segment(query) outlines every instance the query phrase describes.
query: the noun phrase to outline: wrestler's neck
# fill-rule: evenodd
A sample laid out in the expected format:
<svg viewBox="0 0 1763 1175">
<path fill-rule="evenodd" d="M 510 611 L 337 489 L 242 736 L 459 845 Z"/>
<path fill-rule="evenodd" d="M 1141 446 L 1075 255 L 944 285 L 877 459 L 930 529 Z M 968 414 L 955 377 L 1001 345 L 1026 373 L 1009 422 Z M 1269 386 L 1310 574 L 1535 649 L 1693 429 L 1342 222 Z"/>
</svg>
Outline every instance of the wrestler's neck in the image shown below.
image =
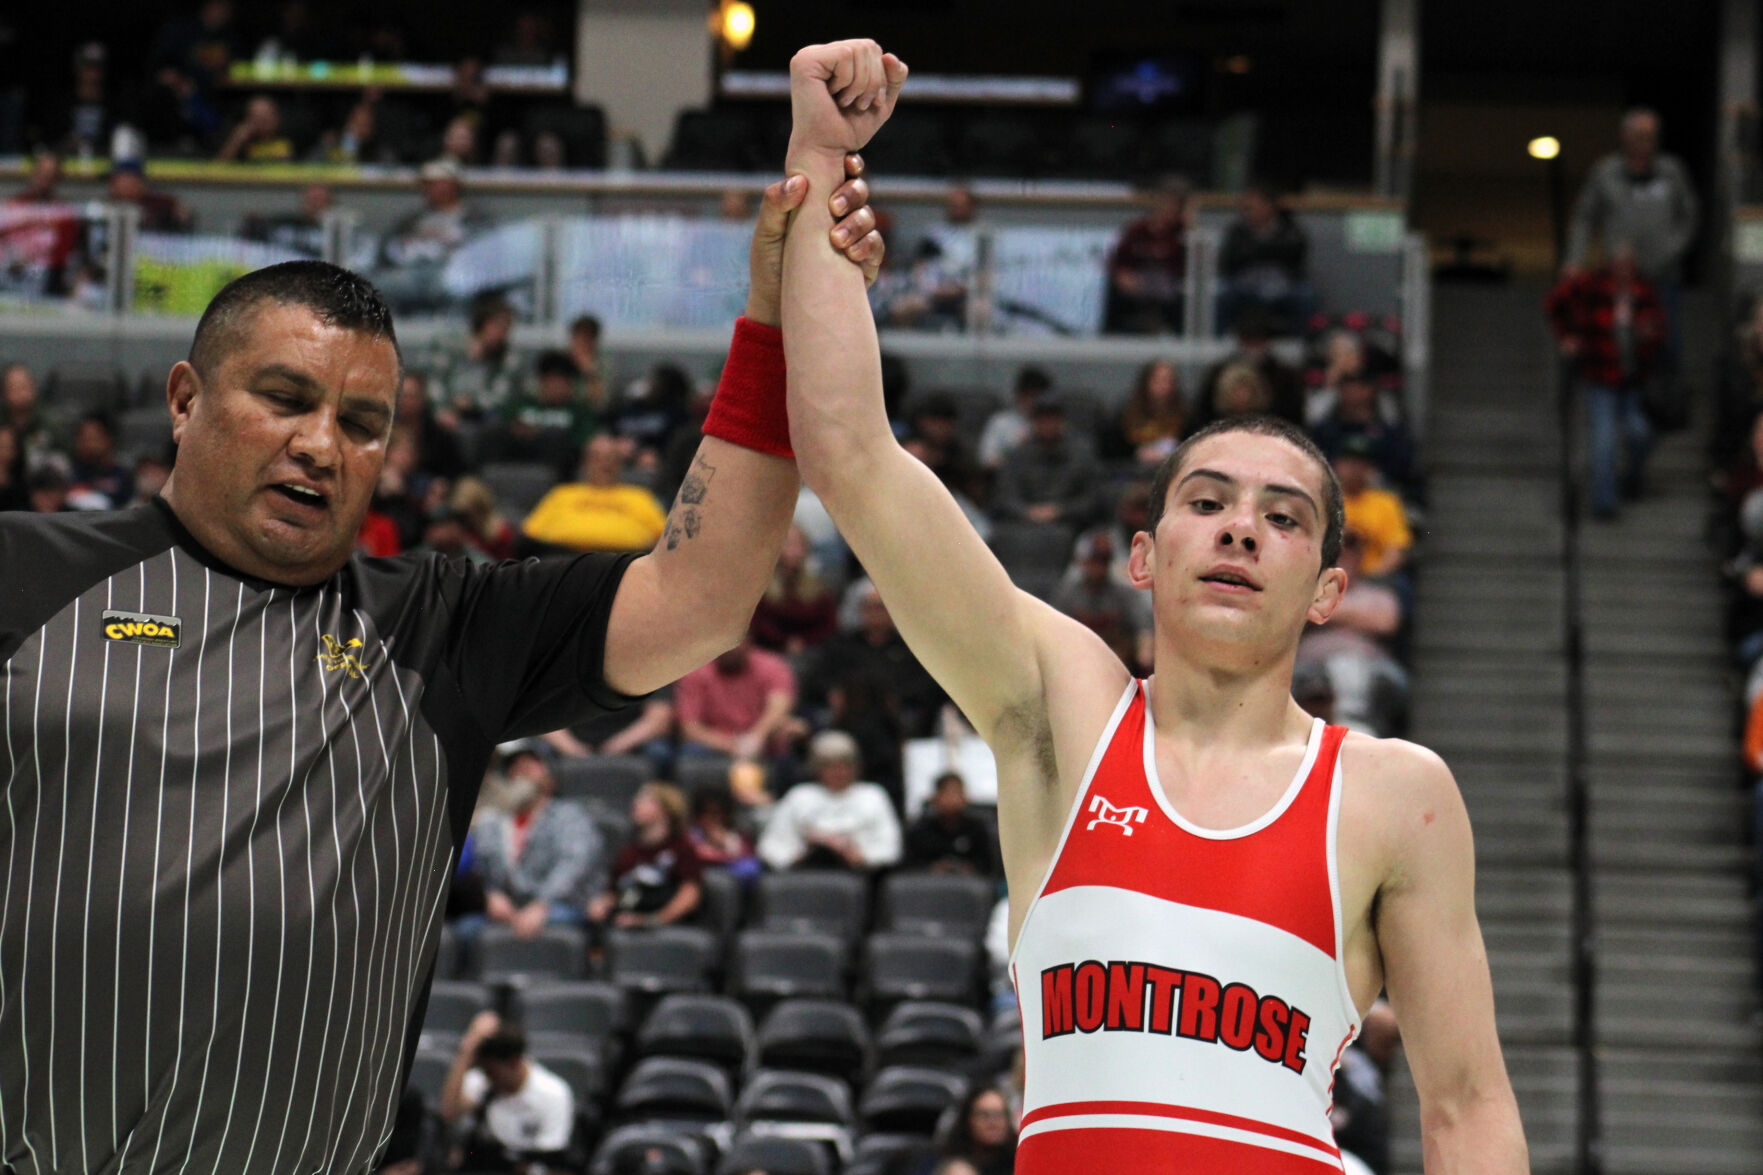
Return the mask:
<svg viewBox="0 0 1763 1175">
<path fill-rule="evenodd" d="M 1309 718 L 1292 699 L 1291 688 L 1297 643 L 1256 653 L 1246 649 L 1170 640 L 1160 633 L 1155 650 L 1155 670 L 1149 682 L 1149 705 L 1159 736 L 1224 749 L 1258 750 L 1308 736 Z"/>
</svg>

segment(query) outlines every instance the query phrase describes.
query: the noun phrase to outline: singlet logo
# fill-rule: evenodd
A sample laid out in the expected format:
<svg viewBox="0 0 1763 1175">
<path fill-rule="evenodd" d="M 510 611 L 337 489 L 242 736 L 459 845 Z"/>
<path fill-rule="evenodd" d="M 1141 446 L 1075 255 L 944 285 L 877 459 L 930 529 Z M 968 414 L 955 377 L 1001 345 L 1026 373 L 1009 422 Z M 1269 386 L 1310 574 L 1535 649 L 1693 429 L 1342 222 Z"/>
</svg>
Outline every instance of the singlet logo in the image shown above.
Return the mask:
<svg viewBox="0 0 1763 1175">
<path fill-rule="evenodd" d="M 1135 834 L 1131 824 L 1144 824 L 1148 814 L 1147 809 L 1138 806 L 1116 807 L 1103 797 L 1097 794 L 1092 800 L 1088 810 L 1096 816 L 1086 824 L 1086 831 L 1093 830 L 1100 824 L 1116 825 L 1127 837 Z"/>
<path fill-rule="evenodd" d="M 350 638 L 346 643 L 329 634 L 325 634 L 320 637 L 326 649 L 316 658 L 327 672 L 342 670 L 349 678 L 360 679 L 366 670 L 358 652 L 364 647 L 360 638 Z"/>
<path fill-rule="evenodd" d="M 1277 995 L 1260 995 L 1245 983 L 1223 983 L 1208 975 L 1143 962 L 1091 961 L 1048 968 L 1042 972 L 1042 1039 L 1101 1030 L 1152 1033 L 1223 1045 L 1238 1052 L 1252 1051 L 1266 1062 L 1283 1066 L 1300 1075 L 1304 1071 L 1310 1016 Z"/>
<path fill-rule="evenodd" d="M 176 649 L 180 644 L 181 619 L 177 617 L 107 610 L 102 613 L 101 622 L 103 635 L 107 640 Z"/>
</svg>

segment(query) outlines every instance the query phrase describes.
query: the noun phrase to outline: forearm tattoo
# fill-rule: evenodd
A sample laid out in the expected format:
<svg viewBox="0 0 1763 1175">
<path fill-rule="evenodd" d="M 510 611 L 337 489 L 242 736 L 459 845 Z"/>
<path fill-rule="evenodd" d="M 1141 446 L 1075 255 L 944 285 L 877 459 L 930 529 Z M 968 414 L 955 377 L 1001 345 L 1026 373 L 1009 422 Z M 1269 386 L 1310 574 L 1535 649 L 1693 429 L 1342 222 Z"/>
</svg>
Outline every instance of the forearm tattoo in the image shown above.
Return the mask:
<svg viewBox="0 0 1763 1175">
<path fill-rule="evenodd" d="M 716 469 L 699 453 L 679 490 L 675 509 L 669 517 L 664 534 L 667 550 L 675 550 L 682 541 L 696 538 L 701 528 L 700 508 L 706 503 L 710 481 L 714 478 Z"/>
</svg>

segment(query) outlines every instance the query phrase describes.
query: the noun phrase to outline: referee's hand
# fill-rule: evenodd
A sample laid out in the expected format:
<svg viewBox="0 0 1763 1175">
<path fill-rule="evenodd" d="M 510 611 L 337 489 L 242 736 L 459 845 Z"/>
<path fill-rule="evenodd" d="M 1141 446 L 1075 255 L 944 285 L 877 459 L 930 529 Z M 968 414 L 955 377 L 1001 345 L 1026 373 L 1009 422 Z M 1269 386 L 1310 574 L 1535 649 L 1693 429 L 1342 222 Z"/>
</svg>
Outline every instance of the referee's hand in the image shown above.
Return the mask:
<svg viewBox="0 0 1763 1175">
<path fill-rule="evenodd" d="M 784 243 L 791 213 L 800 206 L 808 187 L 806 178 L 797 174 L 765 188 L 750 251 L 750 289 L 745 316 L 751 320 L 775 326 L 781 324 L 781 288 Z M 845 156 L 846 181 L 832 193 L 829 205 L 835 222 L 829 234 L 833 247 L 862 268 L 867 286 L 874 283 L 885 253 L 885 242 L 876 228 L 875 212 L 868 206 L 869 190 L 863 176 L 864 164 L 859 154 Z"/>
</svg>

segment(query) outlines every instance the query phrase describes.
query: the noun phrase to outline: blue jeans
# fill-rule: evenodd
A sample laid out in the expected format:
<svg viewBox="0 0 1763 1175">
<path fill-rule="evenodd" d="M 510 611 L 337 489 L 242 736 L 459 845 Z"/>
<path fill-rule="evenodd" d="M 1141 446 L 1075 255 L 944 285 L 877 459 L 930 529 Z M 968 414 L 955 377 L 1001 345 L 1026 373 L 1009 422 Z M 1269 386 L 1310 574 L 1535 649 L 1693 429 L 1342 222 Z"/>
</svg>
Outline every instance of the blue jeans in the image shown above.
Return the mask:
<svg viewBox="0 0 1763 1175">
<path fill-rule="evenodd" d="M 1605 517 L 1613 516 L 1618 511 L 1624 482 L 1632 489 L 1638 489 L 1642 469 L 1652 438 L 1652 428 L 1644 409 L 1641 390 L 1637 387 L 1619 388 L 1596 384 L 1587 384 L 1588 449 L 1591 477 L 1591 504 L 1594 515 Z M 1619 476 L 1619 460 L 1623 465 Z"/>
</svg>

